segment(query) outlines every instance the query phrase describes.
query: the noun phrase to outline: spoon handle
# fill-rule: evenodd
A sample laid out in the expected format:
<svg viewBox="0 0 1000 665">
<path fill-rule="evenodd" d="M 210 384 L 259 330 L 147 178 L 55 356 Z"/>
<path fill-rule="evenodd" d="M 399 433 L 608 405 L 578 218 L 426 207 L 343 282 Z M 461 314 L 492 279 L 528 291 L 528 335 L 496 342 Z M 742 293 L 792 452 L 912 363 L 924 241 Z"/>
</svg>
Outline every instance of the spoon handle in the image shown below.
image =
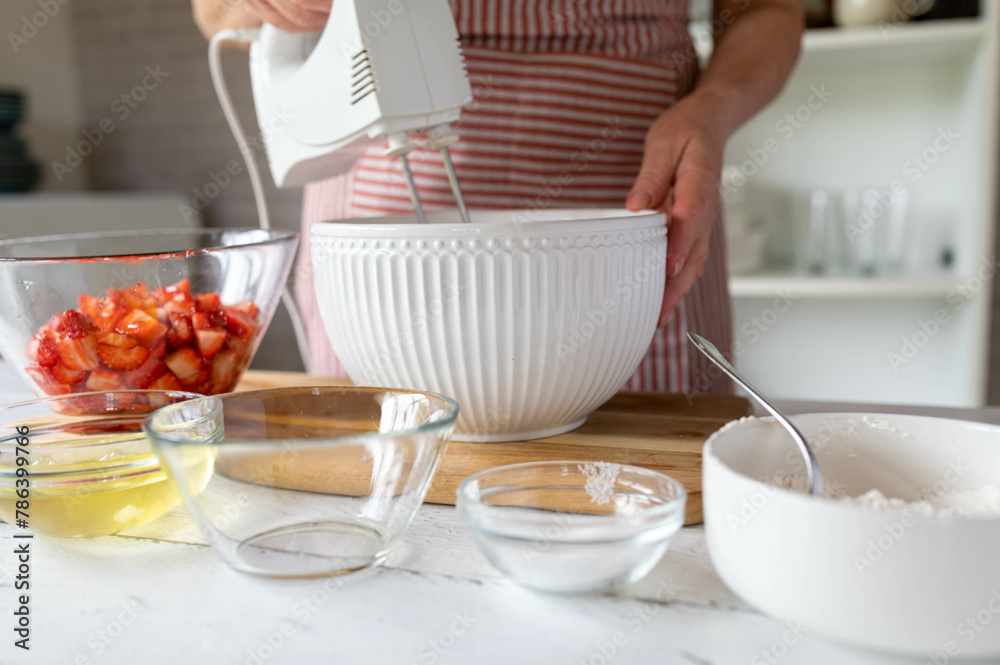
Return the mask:
<svg viewBox="0 0 1000 665">
<path fill-rule="evenodd" d="M 817 461 L 805 438 L 799 430 L 745 378 L 725 358 L 713 344 L 701 336 L 689 331 L 687 335 L 690 341 L 716 365 L 731 378 L 749 393 L 784 427 L 792 437 L 806 461 L 806 467 L 807 479 L 811 494 L 816 495 L 821 493 L 822 479 Z"/>
</svg>

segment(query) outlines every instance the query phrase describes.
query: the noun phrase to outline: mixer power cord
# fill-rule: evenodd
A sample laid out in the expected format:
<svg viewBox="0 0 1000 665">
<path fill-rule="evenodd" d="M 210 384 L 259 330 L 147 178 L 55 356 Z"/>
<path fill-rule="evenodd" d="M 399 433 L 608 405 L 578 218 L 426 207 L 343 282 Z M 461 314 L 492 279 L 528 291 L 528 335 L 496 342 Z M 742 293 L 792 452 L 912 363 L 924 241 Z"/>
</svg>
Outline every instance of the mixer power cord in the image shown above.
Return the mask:
<svg viewBox="0 0 1000 665">
<path fill-rule="evenodd" d="M 231 131 L 236 140 L 247 167 L 258 213 L 260 229 L 270 230 L 271 226 L 264 191 L 263 183 L 258 166 L 256 156 L 237 113 L 225 81 L 221 57 L 221 45 L 226 42 L 250 43 L 256 40 L 260 32 L 256 29 L 225 29 L 213 36 L 209 44 L 209 65 L 214 88 Z M 304 326 L 298 308 L 286 282 L 282 290 L 281 299 L 291 320 L 300 356 L 306 371 L 312 372 Z"/>
</svg>

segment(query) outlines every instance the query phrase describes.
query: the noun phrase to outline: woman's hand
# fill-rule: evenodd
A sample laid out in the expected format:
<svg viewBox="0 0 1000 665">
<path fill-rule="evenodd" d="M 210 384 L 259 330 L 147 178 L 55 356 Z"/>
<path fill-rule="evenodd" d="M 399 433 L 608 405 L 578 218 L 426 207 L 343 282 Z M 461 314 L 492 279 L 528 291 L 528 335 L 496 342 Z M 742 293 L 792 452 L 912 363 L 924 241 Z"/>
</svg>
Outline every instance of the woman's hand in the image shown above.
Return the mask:
<svg viewBox="0 0 1000 665">
<path fill-rule="evenodd" d="M 719 128 L 717 108 L 710 95 L 696 91 L 667 110 L 653 124 L 646 135 L 644 157 L 640 173 L 625 203 L 630 210 L 657 209 L 668 214 L 668 248 L 666 260 L 667 279 L 660 319 L 661 324 L 669 320 L 680 301 L 703 272 L 709 253 L 710 237 L 721 206 L 719 183 L 728 131 Z"/>
<path fill-rule="evenodd" d="M 269 23 L 286 32 L 301 33 L 318 31 L 325 26 L 329 18 L 333 0 L 242 0 L 246 3 L 247 12 L 264 22 Z"/>
</svg>

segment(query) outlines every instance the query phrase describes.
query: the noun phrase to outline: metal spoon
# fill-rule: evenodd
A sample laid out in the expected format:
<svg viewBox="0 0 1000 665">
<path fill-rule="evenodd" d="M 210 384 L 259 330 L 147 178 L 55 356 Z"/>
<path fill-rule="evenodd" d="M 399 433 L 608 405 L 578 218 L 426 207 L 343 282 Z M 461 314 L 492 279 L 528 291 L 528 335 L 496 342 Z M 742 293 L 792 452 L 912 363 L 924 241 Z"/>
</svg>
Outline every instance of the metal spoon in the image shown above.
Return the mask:
<svg viewBox="0 0 1000 665">
<path fill-rule="evenodd" d="M 806 471 L 810 495 L 820 495 L 822 486 L 822 476 L 815 456 L 806 439 L 798 429 L 763 396 L 761 392 L 746 380 L 723 356 L 713 344 L 704 338 L 692 332 L 688 332 L 687 336 L 692 343 L 714 363 L 756 399 L 788 432 L 799 448 L 806 463 Z"/>
</svg>

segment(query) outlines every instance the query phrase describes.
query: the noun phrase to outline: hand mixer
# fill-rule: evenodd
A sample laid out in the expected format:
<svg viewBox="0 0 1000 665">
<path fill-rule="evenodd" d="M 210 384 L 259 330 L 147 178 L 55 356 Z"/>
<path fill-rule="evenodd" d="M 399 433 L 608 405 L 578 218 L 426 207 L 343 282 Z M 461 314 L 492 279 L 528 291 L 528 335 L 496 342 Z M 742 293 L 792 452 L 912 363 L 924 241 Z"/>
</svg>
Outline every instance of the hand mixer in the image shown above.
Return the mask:
<svg viewBox="0 0 1000 665">
<path fill-rule="evenodd" d="M 413 135 L 426 135 L 424 147 L 441 151 L 447 175 L 462 221 L 470 221 L 449 150 L 458 138 L 448 124 L 473 97 L 459 46 L 457 29 L 447 0 L 335 0 L 327 26 L 320 33 L 291 35 L 266 24 L 260 29 L 223 30 L 214 36 L 209 45 L 210 68 L 216 92 L 247 165 L 262 228 L 271 226 L 255 155 L 237 115 L 223 77 L 220 52 L 223 42 L 250 43 L 251 80 L 259 125 L 265 129 L 278 114 L 291 120 L 281 131 L 264 132 L 263 137 L 274 181 L 280 188 L 297 186 L 346 172 L 365 149 L 386 142 L 385 154 L 399 158 L 418 222 L 426 221 L 407 155 L 418 146 Z M 303 327 L 287 287 L 282 297 L 291 317 L 304 364 L 309 369 Z"/>
</svg>

